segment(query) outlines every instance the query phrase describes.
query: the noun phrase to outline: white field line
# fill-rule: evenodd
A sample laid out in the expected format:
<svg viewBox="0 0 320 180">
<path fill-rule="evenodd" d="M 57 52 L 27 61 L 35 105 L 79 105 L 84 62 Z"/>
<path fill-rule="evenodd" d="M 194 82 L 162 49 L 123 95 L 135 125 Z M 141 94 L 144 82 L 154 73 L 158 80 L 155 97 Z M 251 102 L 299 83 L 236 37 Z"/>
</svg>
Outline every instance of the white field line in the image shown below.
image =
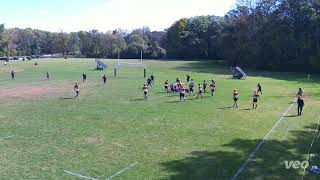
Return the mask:
<svg viewBox="0 0 320 180">
<path fill-rule="evenodd" d="M 119 171 L 113 175 L 107 178 L 106 180 L 113 180 L 111 179 L 115 177 L 118 176 L 125 171 L 129 170 L 130 169 L 134 166 L 138 164 L 138 162 L 136 162 L 129 165 L 129 166 Z"/>
<path fill-rule="evenodd" d="M 252 153 L 251 153 L 246 161 L 239 169 L 233 177 L 232 180 L 236 180 L 239 176 L 245 169 L 249 163 L 255 156 L 257 152 L 258 152 L 260 148 L 265 142 L 269 137 L 272 132 L 274 132 L 274 130 L 284 118 L 289 111 L 291 110 L 294 105 L 295 104 L 291 104 L 287 110 L 281 117 L 273 126 L 270 130 L 264 137 L 256 147 Z"/>
<path fill-rule="evenodd" d="M 80 174 L 65 170 L 64 171 L 64 172 L 70 175 L 72 175 L 82 179 L 93 180 L 97 180 L 97 179 L 90 177 L 84 176 Z"/>
<path fill-rule="evenodd" d="M 288 126 L 286 129 L 286 131 L 284 135 L 281 139 L 281 140 L 285 140 L 286 139 L 288 134 L 291 129 L 295 129 L 297 125 L 299 119 L 296 118 L 292 120 L 294 121 L 290 124 Z"/>
<path fill-rule="evenodd" d="M 310 152 L 314 142 L 316 135 L 317 137 L 320 122 L 318 119 L 318 125 L 317 123 L 316 131 L 313 137 L 312 141 L 308 150 L 308 159 L 309 161 Z M 304 179 L 305 173 L 306 168 L 304 168 L 303 175 L 302 176 L 302 180 Z"/>
<path fill-rule="evenodd" d="M 282 140 L 285 140 L 286 139 L 289 132 L 290 131 L 293 129 L 296 129 L 299 119 L 295 118 L 296 121 L 293 121 L 291 128 L 290 125 L 287 127 L 285 134 L 282 138 Z M 307 103 L 307 105 L 303 108 L 305 109 L 309 103 Z"/>
</svg>

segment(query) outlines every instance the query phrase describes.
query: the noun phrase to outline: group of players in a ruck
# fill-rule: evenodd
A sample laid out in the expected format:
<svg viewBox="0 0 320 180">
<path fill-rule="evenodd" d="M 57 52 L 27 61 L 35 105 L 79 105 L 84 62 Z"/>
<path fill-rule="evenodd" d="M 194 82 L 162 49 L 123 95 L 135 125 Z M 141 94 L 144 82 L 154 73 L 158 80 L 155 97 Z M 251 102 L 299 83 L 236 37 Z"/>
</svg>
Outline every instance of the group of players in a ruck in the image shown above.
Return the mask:
<svg viewBox="0 0 320 180">
<path fill-rule="evenodd" d="M 187 85 L 183 84 L 178 77 L 175 82 L 175 83 L 170 84 L 168 80 L 167 79 L 164 83 L 164 89 L 166 93 L 170 93 L 170 92 L 174 94 L 179 93 L 180 102 L 181 101 L 186 101 L 186 94 L 192 95 L 195 96 L 195 83 L 193 79 L 192 80 L 190 75 L 187 75 Z M 148 98 L 147 93 L 148 95 L 149 88 L 154 84 L 155 78 L 153 73 L 147 80 L 147 82 L 143 87 L 144 95 L 144 99 L 147 100 Z M 197 100 L 200 96 L 202 98 L 207 91 L 207 83 L 204 79 L 202 86 L 199 82 L 198 86 L 198 90 L 196 98 Z M 214 96 L 215 88 L 216 88 L 216 84 L 214 80 L 212 80 L 210 85 L 211 95 L 212 96 Z"/>
<path fill-rule="evenodd" d="M 195 81 L 190 77 L 192 76 L 188 74 L 186 77 L 187 84 L 182 83 L 180 79 L 178 78 L 177 77 L 175 82 L 170 84 L 170 83 L 167 79 L 164 83 L 164 91 L 167 93 L 179 94 L 179 100 L 182 101 L 186 101 L 186 95 L 188 94 L 194 96 L 195 96 L 195 85 L 196 87 Z M 208 83 L 207 83 L 205 79 L 202 83 L 198 83 L 197 86 L 196 96 L 195 99 L 202 98 L 207 92 Z M 148 95 L 149 89 L 153 86 L 155 81 L 155 77 L 153 73 L 147 80 L 147 83 L 143 85 L 144 99 L 146 100 L 148 99 Z M 262 95 L 262 87 L 260 83 L 258 83 L 257 88 L 254 92 L 253 95 L 253 109 L 256 109 L 257 107 L 258 98 Z M 210 93 L 211 97 L 215 95 L 216 88 L 217 86 L 216 81 L 212 79 L 209 85 Z M 235 89 L 234 89 L 232 94 L 233 98 L 233 103 L 234 101 L 233 107 L 238 108 L 238 106 L 239 92 Z"/>
<path fill-rule="evenodd" d="M 164 91 L 167 93 L 179 94 L 179 100 L 185 102 L 186 100 L 186 94 L 192 95 L 195 96 L 195 83 L 194 81 L 189 74 L 187 75 L 186 76 L 187 84 L 182 83 L 178 77 L 175 82 L 170 84 L 169 80 L 165 80 L 164 85 Z M 262 87 L 260 83 L 258 83 L 256 88 L 257 89 L 253 91 L 252 98 L 252 109 L 257 109 L 258 104 L 258 100 L 262 95 Z M 155 77 L 153 73 L 147 80 L 147 83 L 143 85 L 142 89 L 144 93 L 144 100 L 148 100 L 148 95 L 149 89 L 153 86 L 155 82 Z M 302 97 L 304 92 L 303 91 L 300 87 L 297 94 L 298 116 L 302 114 L 302 110 L 304 106 L 304 101 Z M 207 94 L 207 83 L 205 79 L 202 84 L 200 83 L 197 85 L 198 89 L 196 99 L 201 98 L 203 97 L 206 92 Z M 233 101 L 234 102 L 232 107 L 237 108 L 238 108 L 238 106 L 239 92 L 235 88 L 232 93 Z M 216 88 L 217 86 L 215 80 L 212 79 L 209 86 L 211 96 L 215 95 Z"/>
</svg>

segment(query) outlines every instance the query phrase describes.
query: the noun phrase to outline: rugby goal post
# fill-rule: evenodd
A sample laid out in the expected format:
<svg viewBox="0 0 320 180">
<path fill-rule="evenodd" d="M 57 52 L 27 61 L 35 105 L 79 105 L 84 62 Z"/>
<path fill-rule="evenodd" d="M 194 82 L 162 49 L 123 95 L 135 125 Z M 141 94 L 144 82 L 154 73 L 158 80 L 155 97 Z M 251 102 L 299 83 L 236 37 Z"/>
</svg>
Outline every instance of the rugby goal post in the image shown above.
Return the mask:
<svg viewBox="0 0 320 180">
<path fill-rule="evenodd" d="M 118 76 L 118 72 L 121 67 L 143 67 L 144 71 L 143 69 L 143 77 L 146 78 L 147 72 L 147 66 L 141 62 L 143 62 L 143 52 L 141 49 L 140 54 L 140 61 L 135 63 L 127 63 L 121 62 L 120 57 L 120 51 L 118 51 L 118 53 L 117 64 L 115 64 L 114 69 L 114 76 L 116 77 Z"/>
<path fill-rule="evenodd" d="M 122 67 L 143 67 L 144 71 L 143 72 L 143 77 L 146 78 L 147 70 L 147 66 L 145 64 L 139 63 L 117 63 L 116 65 L 115 63 L 114 70 L 114 76 L 117 77 L 118 75 L 118 70 Z"/>
</svg>

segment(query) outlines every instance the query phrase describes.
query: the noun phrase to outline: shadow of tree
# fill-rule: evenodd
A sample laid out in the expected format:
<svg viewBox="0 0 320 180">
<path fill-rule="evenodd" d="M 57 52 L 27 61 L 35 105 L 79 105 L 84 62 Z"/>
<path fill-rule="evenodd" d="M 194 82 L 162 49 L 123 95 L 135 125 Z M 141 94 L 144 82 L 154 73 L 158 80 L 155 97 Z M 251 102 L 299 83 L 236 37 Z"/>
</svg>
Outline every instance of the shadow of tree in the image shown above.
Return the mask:
<svg viewBox="0 0 320 180">
<path fill-rule="evenodd" d="M 218 179 L 231 179 L 236 172 L 244 163 L 260 141 L 261 139 L 250 140 L 244 139 L 234 139 L 229 143 L 222 146 L 229 150 L 221 151 L 192 151 L 189 156 L 182 159 L 166 162 L 161 165 L 170 173 L 170 177 L 167 179 L 178 180 L 193 180 L 197 179 L 201 180 Z M 257 153 L 255 157 L 248 165 L 238 179 L 301 179 L 303 171 L 302 169 L 286 169 L 285 166 L 284 161 L 303 161 L 307 160 L 307 155 L 310 143 L 314 135 L 314 131 L 296 130 L 290 132 L 291 135 L 289 139 L 282 141 L 273 139 L 267 140 L 265 142 Z M 304 179 L 319 179 L 320 175 L 314 174 L 310 172 L 310 168 L 308 168 Z M 307 129 L 316 129 L 316 125 L 312 124 L 304 127 Z"/>
<path fill-rule="evenodd" d="M 187 62 L 180 66 L 173 68 L 175 69 L 184 71 L 188 71 L 202 73 L 213 73 L 218 74 L 229 75 L 231 76 L 232 71 L 231 67 L 229 67 L 221 65 L 216 64 L 212 61 L 199 61 L 195 62 L 193 61 L 191 62 Z"/>
<path fill-rule="evenodd" d="M 71 100 L 76 98 L 73 97 L 61 97 L 58 99 L 65 100 Z"/>
<path fill-rule="evenodd" d="M 261 77 L 267 77 L 275 79 L 291 81 L 294 81 L 308 83 L 319 83 L 320 79 L 319 75 L 312 75 L 312 79 L 308 80 L 307 79 L 307 73 L 286 72 L 282 72 L 262 71 L 244 68 L 244 70 L 248 76 Z M 232 68 L 227 66 L 215 63 L 215 61 L 194 61 L 190 62 L 187 62 L 181 66 L 173 68 L 175 69 L 185 71 L 195 72 L 200 73 L 211 73 L 223 75 L 229 75 L 231 80 L 232 72 Z"/>
</svg>

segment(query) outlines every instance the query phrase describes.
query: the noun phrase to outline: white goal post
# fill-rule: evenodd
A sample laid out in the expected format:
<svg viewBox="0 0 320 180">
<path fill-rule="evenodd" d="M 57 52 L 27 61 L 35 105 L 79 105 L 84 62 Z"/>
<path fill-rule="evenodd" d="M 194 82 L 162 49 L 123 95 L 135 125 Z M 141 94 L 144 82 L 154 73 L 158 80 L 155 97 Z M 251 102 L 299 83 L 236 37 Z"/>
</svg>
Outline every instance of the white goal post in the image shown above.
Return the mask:
<svg viewBox="0 0 320 180">
<path fill-rule="evenodd" d="M 143 77 L 146 78 L 147 68 L 148 67 L 144 64 L 140 63 L 117 63 L 116 65 L 115 63 L 114 70 L 114 75 L 116 78 L 118 74 L 118 70 L 122 67 L 143 67 L 144 70 L 143 75 L 144 73 Z"/>
<path fill-rule="evenodd" d="M 114 75 L 116 78 L 118 74 L 118 70 L 122 67 L 143 67 L 144 71 L 143 72 L 143 77 L 146 78 L 147 70 L 147 66 L 141 62 L 143 62 L 143 51 L 140 51 L 140 59 L 138 63 L 125 63 L 121 62 L 120 56 L 120 52 L 118 50 L 118 55 L 117 64 L 114 65 Z"/>
</svg>

